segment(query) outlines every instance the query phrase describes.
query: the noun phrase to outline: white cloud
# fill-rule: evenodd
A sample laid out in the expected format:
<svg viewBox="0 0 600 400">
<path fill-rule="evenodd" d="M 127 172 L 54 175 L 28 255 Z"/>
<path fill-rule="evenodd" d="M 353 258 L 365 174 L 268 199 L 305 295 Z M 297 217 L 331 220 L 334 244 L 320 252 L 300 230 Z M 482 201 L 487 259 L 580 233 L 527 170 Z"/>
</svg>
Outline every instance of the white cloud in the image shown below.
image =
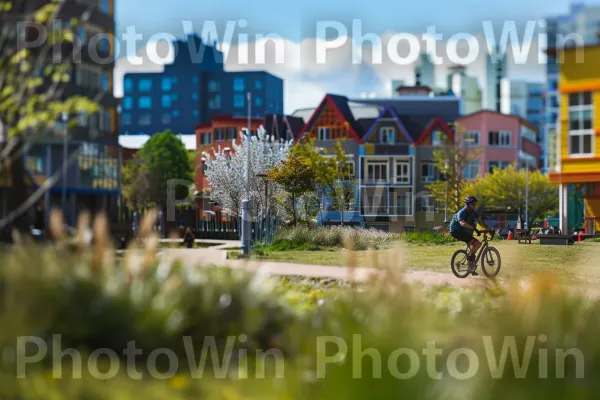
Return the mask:
<svg viewBox="0 0 600 400">
<path fill-rule="evenodd" d="M 405 57 L 409 54 L 408 41 L 399 41 L 397 48 L 388 49 L 389 43 L 397 33 L 389 32 L 381 35 L 381 45 L 372 46 L 369 42 L 365 42 L 363 49 L 363 64 L 353 64 L 352 40 L 348 37 L 340 48 L 327 50 L 326 64 L 317 64 L 317 49 L 322 48 L 324 42 L 320 39 L 308 38 L 299 43 L 280 38 L 264 39 L 247 44 L 224 46 L 221 50 L 225 53 L 226 71 L 265 70 L 283 79 L 285 91 L 285 112 L 290 113 L 299 108 L 316 106 L 326 92 L 345 95 L 349 97 L 359 97 L 362 92 L 374 92 L 381 96 L 388 96 L 391 92 L 391 80 L 402 79 L 409 83 L 414 83 L 414 65 L 400 65 L 393 62 L 387 50 L 391 50 L 401 57 Z M 509 73 L 511 77 L 524 79 L 543 80 L 544 66 L 538 63 L 539 46 L 534 41 L 526 65 L 515 65 L 509 54 Z M 475 41 L 460 40 L 456 48 L 457 55 L 464 58 L 468 53 L 468 45 L 479 45 L 479 52 L 475 60 L 467 66 L 467 73 L 483 81 L 487 48 L 484 36 L 478 35 Z M 125 72 L 143 72 L 162 71 L 162 65 L 156 65 L 149 60 L 147 48 L 138 54 L 144 59 L 142 65 L 134 65 L 126 60 L 120 59 L 115 70 L 115 92 L 117 96 L 122 95 L 122 79 Z M 445 87 L 445 77 L 450 66 L 454 64 L 448 55 L 447 42 L 437 41 L 436 54 L 444 60 L 436 68 L 436 82 L 439 87 Z M 159 42 L 158 54 L 166 54 L 168 50 L 166 42 Z M 379 58 L 373 55 L 373 51 L 382 51 L 382 64 L 373 64 Z M 421 38 L 419 47 L 422 52 L 426 49 L 425 41 Z M 266 62 L 257 63 L 262 57 Z M 156 42 L 147 45 L 152 46 L 156 47 Z"/>
</svg>

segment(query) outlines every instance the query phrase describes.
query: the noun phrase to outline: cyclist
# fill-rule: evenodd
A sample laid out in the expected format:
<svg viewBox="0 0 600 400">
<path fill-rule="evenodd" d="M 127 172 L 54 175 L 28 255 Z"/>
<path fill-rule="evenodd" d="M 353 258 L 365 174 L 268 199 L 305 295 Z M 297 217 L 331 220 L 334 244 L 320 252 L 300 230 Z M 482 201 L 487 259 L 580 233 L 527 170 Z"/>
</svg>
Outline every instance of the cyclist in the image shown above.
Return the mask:
<svg viewBox="0 0 600 400">
<path fill-rule="evenodd" d="M 473 233 L 481 234 L 477 229 L 477 223 L 481 224 L 487 231 L 489 228 L 482 220 L 479 213 L 475 210 L 475 206 L 477 203 L 477 199 L 472 196 L 467 196 L 464 200 L 465 206 L 455 214 L 450 223 L 450 233 L 455 239 L 467 243 L 470 250 L 468 256 L 470 269 L 472 269 L 472 275 L 479 275 L 475 272 L 476 266 L 474 263 L 476 254 L 482 244 L 478 240 L 474 238 Z"/>
</svg>

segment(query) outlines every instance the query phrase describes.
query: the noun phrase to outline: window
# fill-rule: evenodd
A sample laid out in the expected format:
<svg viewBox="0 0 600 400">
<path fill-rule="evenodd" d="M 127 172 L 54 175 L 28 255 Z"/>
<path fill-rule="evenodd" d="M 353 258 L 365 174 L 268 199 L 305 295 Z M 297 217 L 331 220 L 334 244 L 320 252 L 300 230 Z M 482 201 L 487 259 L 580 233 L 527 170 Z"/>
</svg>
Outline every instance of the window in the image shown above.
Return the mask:
<svg viewBox="0 0 600 400">
<path fill-rule="evenodd" d="M 488 172 L 491 173 L 496 169 L 496 168 L 501 169 L 507 168 L 510 164 L 510 162 L 506 161 L 490 161 L 488 164 Z"/>
<path fill-rule="evenodd" d="M 255 89 L 262 89 L 263 87 L 263 82 L 260 80 L 256 80 L 255 83 Z"/>
<path fill-rule="evenodd" d="M 151 125 L 152 121 L 152 117 L 151 114 L 147 113 L 143 113 L 139 118 L 138 123 L 141 126 L 147 126 Z"/>
<path fill-rule="evenodd" d="M 162 115 L 161 122 L 166 125 L 171 123 L 172 119 L 172 117 L 170 113 L 163 113 Z"/>
<path fill-rule="evenodd" d="M 172 114 L 174 117 L 178 117 L 180 114 L 178 110 L 173 110 Z"/>
<path fill-rule="evenodd" d="M 210 109 L 220 109 L 221 107 L 221 97 L 218 93 L 217 95 L 214 95 L 214 97 L 210 99 L 208 104 Z"/>
<path fill-rule="evenodd" d="M 239 77 L 238 77 L 234 79 L 233 84 L 233 90 L 237 92 L 244 91 L 245 86 L 244 79 L 245 78 Z"/>
<path fill-rule="evenodd" d="M 215 80 L 210 80 L 208 83 L 208 91 L 211 92 L 216 92 L 220 91 L 220 82 Z"/>
<path fill-rule="evenodd" d="M 263 101 L 262 97 L 258 96 L 255 99 L 255 106 L 260 107 L 264 106 L 263 105 Z"/>
<path fill-rule="evenodd" d="M 239 93 L 234 95 L 234 107 L 237 108 L 243 108 L 245 103 L 244 95 Z"/>
<path fill-rule="evenodd" d="M 367 161 L 367 179 L 368 183 L 387 183 L 388 179 L 388 161 Z"/>
<path fill-rule="evenodd" d="M 133 83 L 131 79 L 129 78 L 125 78 L 124 81 L 124 91 L 127 93 L 132 91 L 133 89 Z"/>
<path fill-rule="evenodd" d="M 198 84 L 199 82 L 199 80 L 197 76 L 194 76 L 192 79 L 192 83 L 194 84 Z"/>
<path fill-rule="evenodd" d="M 152 80 L 150 79 L 140 79 L 138 83 L 138 90 L 141 92 L 148 92 L 152 91 Z"/>
<path fill-rule="evenodd" d="M 329 127 L 319 127 L 318 130 L 318 140 L 331 140 L 331 131 Z"/>
<path fill-rule="evenodd" d="M 152 100 L 150 96 L 141 96 L 138 101 L 138 107 L 141 109 L 148 109 L 152 108 Z"/>
<path fill-rule="evenodd" d="M 84 27 L 80 26 L 77 29 L 77 37 L 82 45 L 86 44 L 88 39 L 87 34 L 87 32 Z"/>
<path fill-rule="evenodd" d="M 105 14 L 109 14 L 110 13 L 109 0 L 101 0 L 100 3 L 100 11 Z"/>
<path fill-rule="evenodd" d="M 395 176 L 395 183 L 400 184 L 409 184 L 411 181 L 411 174 L 410 161 L 406 160 L 396 161 Z"/>
<path fill-rule="evenodd" d="M 432 145 L 435 146 L 441 146 L 445 144 L 446 140 L 446 133 L 440 130 L 436 130 L 432 132 Z"/>
<path fill-rule="evenodd" d="M 163 77 L 161 83 L 161 87 L 163 91 L 171 91 L 172 89 L 172 81 L 170 77 Z"/>
<path fill-rule="evenodd" d="M 199 111 L 197 110 L 193 110 L 193 115 L 194 117 L 198 117 L 199 115 Z"/>
<path fill-rule="evenodd" d="M 405 216 L 412 215 L 412 198 L 411 193 L 397 193 L 395 197 L 396 202 L 396 206 L 395 213 L 397 215 Z"/>
<path fill-rule="evenodd" d="M 227 128 L 227 140 L 235 140 L 237 137 L 237 129 L 235 128 Z"/>
<path fill-rule="evenodd" d="M 435 182 L 437 179 L 437 168 L 436 168 L 434 163 L 428 162 L 425 162 L 421 163 L 421 180 L 424 182 Z"/>
<path fill-rule="evenodd" d="M 353 160 L 349 160 L 347 161 L 346 161 L 345 165 L 340 168 L 340 173 L 342 176 L 344 180 L 350 180 L 350 181 L 355 179 L 355 173 L 354 162 Z"/>
<path fill-rule="evenodd" d="M 132 121 L 130 113 L 122 113 L 121 116 L 121 124 L 126 125 L 130 125 Z"/>
<path fill-rule="evenodd" d="M 395 141 L 395 128 L 393 127 L 381 127 L 379 131 L 380 137 L 380 142 L 382 143 L 393 144 Z"/>
<path fill-rule="evenodd" d="M 388 214 L 387 203 L 387 193 L 375 194 L 369 193 L 366 199 L 367 201 L 366 207 L 365 214 L 369 215 L 384 214 Z"/>
<path fill-rule="evenodd" d="M 161 103 L 163 108 L 170 108 L 172 105 L 172 99 L 171 95 L 167 94 L 161 96 Z"/>
<path fill-rule="evenodd" d="M 594 139 L 593 118 L 593 111 L 592 96 L 591 92 L 583 92 L 579 93 L 573 93 L 569 95 L 569 154 L 577 156 L 580 155 L 594 155 L 593 144 Z"/>
<path fill-rule="evenodd" d="M 111 110 L 101 109 L 99 116 L 99 129 L 104 132 L 110 132 L 111 130 Z"/>
<path fill-rule="evenodd" d="M 123 98 L 123 108 L 127 110 L 131 109 L 133 105 L 133 102 L 131 97 L 127 97 L 127 96 Z"/>
<path fill-rule="evenodd" d="M 480 163 L 477 161 L 470 161 L 470 162 L 466 164 L 464 169 L 463 172 L 463 178 L 467 180 L 474 179 L 479 175 Z"/>
<path fill-rule="evenodd" d="M 464 142 L 466 146 L 478 146 L 480 143 L 480 132 L 478 131 L 468 131 L 464 133 Z"/>
<path fill-rule="evenodd" d="M 198 99 L 198 94 L 194 92 L 193 94 L 192 92 L 192 100 L 197 101 Z"/>
<path fill-rule="evenodd" d="M 488 137 L 488 145 L 490 146 L 507 147 L 511 145 L 511 131 L 490 131 Z"/>
<path fill-rule="evenodd" d="M 77 85 L 88 88 L 99 89 L 101 88 L 101 79 L 102 73 L 98 70 L 79 65 L 76 71 L 76 81 Z"/>
<path fill-rule="evenodd" d="M 418 209 L 419 212 L 435 212 L 436 208 L 435 200 L 431 197 L 428 195 L 424 195 L 420 197 L 420 205 Z"/>
<path fill-rule="evenodd" d="M 201 135 L 201 145 L 207 145 L 212 143 L 212 134 L 210 133 L 204 133 L 202 134 Z"/>
<path fill-rule="evenodd" d="M 226 134 L 225 129 L 221 128 L 216 128 L 214 131 L 214 135 L 215 141 L 222 141 L 226 140 Z"/>
<path fill-rule="evenodd" d="M 43 164 L 43 160 L 41 157 L 27 156 L 26 159 L 26 166 L 27 168 L 31 173 L 39 175 L 44 174 Z"/>
</svg>

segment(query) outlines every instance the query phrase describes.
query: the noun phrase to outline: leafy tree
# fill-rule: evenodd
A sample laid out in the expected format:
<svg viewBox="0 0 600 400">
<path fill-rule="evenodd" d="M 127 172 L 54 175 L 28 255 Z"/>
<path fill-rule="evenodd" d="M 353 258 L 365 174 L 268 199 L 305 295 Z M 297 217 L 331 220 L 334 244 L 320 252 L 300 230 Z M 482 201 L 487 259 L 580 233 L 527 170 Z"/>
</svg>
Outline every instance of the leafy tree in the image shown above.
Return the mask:
<svg viewBox="0 0 600 400">
<path fill-rule="evenodd" d="M 298 208 L 301 199 L 306 197 L 309 193 L 314 192 L 316 183 L 315 172 L 311 167 L 307 159 L 296 154 L 292 154 L 271 168 L 267 174 L 267 178 L 271 181 L 281 186 L 285 193 L 280 199 L 285 200 L 283 203 L 289 203 L 289 208 L 291 212 L 293 225 L 297 225 L 298 219 Z M 307 209 L 308 205 L 306 200 L 303 205 L 305 213 L 308 217 Z"/>
<path fill-rule="evenodd" d="M 188 153 L 183 143 L 174 132 L 168 130 L 161 133 L 154 134 L 144 145 L 127 165 L 124 172 L 124 191 L 130 202 L 144 208 L 154 206 L 162 208 L 167 207 L 169 185 L 169 181 L 178 180 L 191 181 L 193 171 Z M 190 188 L 186 185 L 174 185 L 176 199 L 188 198 Z"/>
<path fill-rule="evenodd" d="M 466 194 L 466 188 L 469 184 L 469 180 L 464 178 L 465 171 L 470 162 L 475 160 L 482 150 L 474 146 L 470 146 L 470 143 L 466 143 L 463 129 L 457 125 L 455 140 L 454 144 L 449 144 L 434 152 L 434 165 L 439 174 L 440 179 L 427 185 L 430 194 L 438 203 L 443 204 L 452 212 L 454 212 L 462 207 L 462 201 Z"/>
<path fill-rule="evenodd" d="M 511 209 L 520 212 L 521 221 L 525 221 L 526 192 L 526 184 L 527 178 L 525 168 L 517 171 L 514 164 L 504 169 L 496 169 L 484 177 L 469 183 L 465 190 L 479 199 L 478 207 L 482 210 L 488 209 L 501 210 Z M 554 184 L 550 183 L 549 178 L 538 171 L 529 171 L 528 182 L 528 217 L 527 226 L 537 218 L 553 213 L 558 209 L 558 187 Z"/>
<path fill-rule="evenodd" d="M 349 166 L 346 155 L 341 143 L 337 142 L 330 155 L 326 149 L 318 148 L 315 144 L 315 139 L 310 139 L 295 146 L 292 150 L 293 153 L 298 155 L 306 160 L 307 165 L 313 170 L 318 189 L 328 196 L 332 206 L 341 213 L 341 223 L 343 224 L 345 210 L 352 204 L 354 197 L 354 172 Z"/>
<path fill-rule="evenodd" d="M 37 193 L 35 198 L 27 199 L 27 186 L 24 178 L 25 174 L 23 156 L 30 144 L 27 138 L 58 131 L 63 131 L 64 127 L 60 121 L 63 114 L 68 116 L 67 124 L 71 127 L 77 124 L 76 116 L 82 113 L 92 114 L 98 111 L 97 100 L 68 94 L 66 90 L 71 80 L 73 61 L 78 59 L 82 48 L 74 33 L 78 26 L 87 22 L 91 16 L 92 4 L 80 17 L 67 20 L 67 26 L 58 27 L 56 22 L 59 18 L 66 0 L 50 0 L 31 13 L 25 14 L 26 2 L 18 0 L 1 0 L 0 5 L 0 84 L 0 124 L 5 138 L 0 138 L 0 169 L 10 168 L 11 180 L 13 184 L 9 198 L 9 209 L 14 210 L 24 203 L 37 200 L 44 192 Z M 37 46 L 29 48 L 20 43 L 21 34 L 18 22 L 27 22 L 31 25 L 35 24 L 39 33 L 46 38 Z M 16 216 L 15 228 L 25 228 L 26 221 Z"/>
</svg>

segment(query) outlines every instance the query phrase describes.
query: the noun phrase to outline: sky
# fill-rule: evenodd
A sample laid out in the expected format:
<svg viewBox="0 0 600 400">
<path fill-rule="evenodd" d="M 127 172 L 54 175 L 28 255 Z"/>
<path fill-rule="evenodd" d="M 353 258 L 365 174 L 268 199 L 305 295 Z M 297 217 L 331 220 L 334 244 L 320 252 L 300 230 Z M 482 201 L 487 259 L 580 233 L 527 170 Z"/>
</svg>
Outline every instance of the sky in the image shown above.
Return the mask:
<svg viewBox="0 0 600 400">
<path fill-rule="evenodd" d="M 414 81 L 414 61 L 407 65 L 416 44 L 419 51 L 426 51 L 425 42 L 411 43 L 398 35 L 409 34 L 419 38 L 434 26 L 439 39 L 436 51 L 442 58 L 436 73 L 437 85 L 444 87 L 446 68 L 457 61 L 467 60 L 474 43 L 480 44 L 476 56 L 465 62 L 468 74 L 482 79 L 487 45 L 491 37 L 498 41 L 503 30 L 508 32 L 513 23 L 520 45 L 530 45 L 529 51 L 524 50 L 524 58 L 509 56 L 509 74 L 510 78 L 537 81 L 544 81 L 543 45 L 541 20 L 546 17 L 568 13 L 569 0 L 505 0 L 498 2 L 483 2 L 479 0 L 429 0 L 419 1 L 373 0 L 366 2 L 351 2 L 344 0 L 308 0 L 284 2 L 280 0 L 223 0 L 217 1 L 195 0 L 116 0 L 117 35 L 121 40 L 123 34 L 134 30 L 139 35 L 135 47 L 122 42 L 115 77 L 116 96 L 122 95 L 122 75 L 128 71 L 160 71 L 162 63 L 169 62 L 167 39 L 172 36 L 183 37 L 191 30 L 201 35 L 213 24 L 218 32 L 220 47 L 226 54 L 226 70 L 265 70 L 285 79 L 285 112 L 290 113 L 299 108 L 314 106 L 327 92 L 357 97 L 366 92 L 389 97 L 392 79 L 404 79 L 409 84 Z M 459 40 L 453 58 L 448 39 L 455 34 L 476 35 L 476 40 Z M 265 48 L 264 62 L 258 62 L 255 56 L 257 49 Z M 367 40 L 360 47 L 360 38 L 368 34 L 375 39 L 375 47 Z M 141 64 L 126 56 L 134 51 L 141 57 Z M 492 29 L 494 36 L 484 30 L 484 20 Z M 162 61 L 152 56 L 157 45 Z M 317 50 L 326 57 L 317 64 Z M 321 35 L 317 27 L 330 26 Z M 600 0 L 592 0 L 586 4 L 600 4 Z M 265 41 L 260 36 L 276 39 Z M 334 45 L 338 47 L 328 50 L 324 48 Z M 224 35 L 231 32 L 229 40 Z M 530 32 L 529 39 L 522 39 Z M 246 63 L 245 53 L 250 54 Z M 358 56 L 362 47 L 362 59 Z"/>
</svg>

